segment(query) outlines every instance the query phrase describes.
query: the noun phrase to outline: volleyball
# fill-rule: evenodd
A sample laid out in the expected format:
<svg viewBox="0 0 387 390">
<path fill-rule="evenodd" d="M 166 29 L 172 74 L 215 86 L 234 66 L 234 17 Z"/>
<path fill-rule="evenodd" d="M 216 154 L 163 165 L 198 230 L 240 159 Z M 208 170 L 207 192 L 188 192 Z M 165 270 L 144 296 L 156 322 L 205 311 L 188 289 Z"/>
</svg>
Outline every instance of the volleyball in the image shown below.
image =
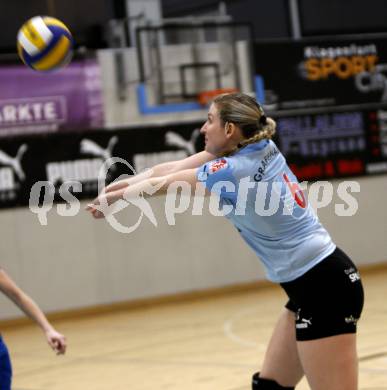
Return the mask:
<svg viewBox="0 0 387 390">
<path fill-rule="evenodd" d="M 31 68 L 37 71 L 49 71 L 61 68 L 68 64 L 71 59 L 73 51 L 73 38 L 68 28 L 59 20 L 53 17 L 37 16 L 28 20 L 20 29 L 17 36 L 17 51 L 22 61 Z"/>
</svg>

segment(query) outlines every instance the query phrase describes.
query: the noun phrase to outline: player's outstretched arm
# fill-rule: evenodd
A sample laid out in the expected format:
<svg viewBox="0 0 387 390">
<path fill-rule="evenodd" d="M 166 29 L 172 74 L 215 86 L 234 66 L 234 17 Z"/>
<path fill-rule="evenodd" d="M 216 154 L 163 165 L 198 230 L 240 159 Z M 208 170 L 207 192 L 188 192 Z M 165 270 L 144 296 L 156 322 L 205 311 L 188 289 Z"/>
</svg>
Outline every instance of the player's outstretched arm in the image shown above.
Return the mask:
<svg viewBox="0 0 387 390">
<path fill-rule="evenodd" d="M 162 177 L 185 170 L 190 169 L 197 168 L 202 165 L 216 158 L 217 157 L 205 151 L 202 151 L 186 158 L 180 160 L 163 163 L 157 165 L 146 171 L 133 176 L 129 178 L 114 182 L 105 187 L 104 192 L 113 192 L 127 187 L 148 179 L 151 178 Z"/>
<path fill-rule="evenodd" d="M 115 191 L 103 192 L 86 207 L 86 210 L 90 212 L 95 219 L 104 218 L 105 214 L 109 212 L 106 208 L 119 200 L 126 200 L 132 203 L 143 196 L 147 197 L 160 195 L 166 193 L 170 184 L 177 182 L 183 182 L 188 183 L 191 187 L 191 194 L 194 194 L 198 182 L 196 175 L 196 168 L 192 168 L 172 173 L 165 176 L 155 177 L 150 177 L 137 183 L 119 189 Z"/>
<path fill-rule="evenodd" d="M 66 350 L 66 340 L 64 336 L 55 330 L 53 326 L 49 322 L 43 312 L 33 300 L 17 286 L 15 282 L 10 278 L 4 270 L 0 269 L 0 290 L 8 297 L 28 316 L 37 323 L 45 334 L 48 343 L 57 354 L 64 354 Z"/>
</svg>

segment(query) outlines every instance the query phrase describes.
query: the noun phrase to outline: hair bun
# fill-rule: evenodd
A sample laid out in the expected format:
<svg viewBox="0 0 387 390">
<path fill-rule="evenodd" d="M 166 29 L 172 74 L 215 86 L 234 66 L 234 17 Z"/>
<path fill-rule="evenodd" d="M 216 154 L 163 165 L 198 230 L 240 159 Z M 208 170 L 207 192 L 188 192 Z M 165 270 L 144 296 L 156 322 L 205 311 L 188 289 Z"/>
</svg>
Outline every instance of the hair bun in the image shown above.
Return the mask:
<svg viewBox="0 0 387 390">
<path fill-rule="evenodd" d="M 263 114 L 262 114 L 259 120 L 259 123 L 262 125 L 266 125 L 267 123 L 267 117 Z"/>
</svg>

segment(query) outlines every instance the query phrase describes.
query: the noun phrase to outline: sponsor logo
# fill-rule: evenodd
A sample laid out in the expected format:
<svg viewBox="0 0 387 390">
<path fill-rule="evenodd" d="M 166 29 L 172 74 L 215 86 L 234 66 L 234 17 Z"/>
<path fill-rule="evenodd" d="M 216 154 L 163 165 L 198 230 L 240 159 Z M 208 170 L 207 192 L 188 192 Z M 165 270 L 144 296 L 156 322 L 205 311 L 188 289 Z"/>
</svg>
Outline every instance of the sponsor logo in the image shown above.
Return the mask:
<svg viewBox="0 0 387 390">
<path fill-rule="evenodd" d="M 212 162 L 209 167 L 209 174 L 213 174 L 222 169 L 224 169 L 228 167 L 228 164 L 226 159 L 222 158 L 223 159 L 219 159 Z"/>
<path fill-rule="evenodd" d="M 279 118 L 277 122 L 277 128 L 281 136 L 281 149 L 284 154 L 311 158 L 324 157 L 334 154 L 351 153 L 366 150 L 364 131 L 365 125 L 362 114 L 357 112 L 350 113 L 338 113 L 311 115 Z"/>
<path fill-rule="evenodd" d="M 82 182 L 93 181 L 97 180 L 98 173 L 103 163 L 102 159 L 97 158 L 95 159 L 87 159 L 57 162 L 48 163 L 46 166 L 46 171 L 48 180 L 53 183 L 63 182 L 70 181 L 74 180 Z"/>
<path fill-rule="evenodd" d="M 348 46 L 334 47 L 305 46 L 304 51 L 304 58 L 338 58 L 344 56 L 354 56 L 377 55 L 377 48 L 375 44 L 363 45 L 361 46 L 354 44 Z"/>
<path fill-rule="evenodd" d="M 133 156 L 133 161 L 134 169 L 138 172 L 142 172 L 156 165 L 161 163 L 179 160 L 186 158 L 188 156 L 196 153 L 196 149 L 195 145 L 200 133 L 200 129 L 194 129 L 188 141 L 184 137 L 177 133 L 172 131 L 167 131 L 165 135 L 165 145 L 171 147 L 177 148 L 179 150 L 172 150 L 154 153 L 138 153 Z"/>
<path fill-rule="evenodd" d="M 349 277 L 352 283 L 353 283 L 360 280 L 361 279 L 360 276 L 359 272 L 354 272 L 356 273 L 349 274 Z"/>
<path fill-rule="evenodd" d="M 173 146 L 186 151 L 188 155 L 192 155 L 196 153 L 196 150 L 195 145 L 198 138 L 200 134 L 200 129 L 194 129 L 188 141 L 179 134 L 172 131 L 168 131 L 165 135 L 165 141 L 166 145 L 171 146 Z"/>
<path fill-rule="evenodd" d="M 80 144 L 80 150 L 82 154 L 89 154 L 100 157 L 104 160 L 106 160 L 111 159 L 114 146 L 116 145 L 118 141 L 118 137 L 116 136 L 112 136 L 114 137 L 111 137 L 106 148 L 103 148 L 95 142 L 89 139 L 83 139 Z"/>
<path fill-rule="evenodd" d="M 273 159 L 279 154 L 279 150 L 277 148 L 273 148 L 267 153 L 261 161 L 256 173 L 254 176 L 254 180 L 258 182 L 261 181 L 265 172 L 266 168 Z"/>
<path fill-rule="evenodd" d="M 381 101 L 387 101 L 387 64 L 377 64 L 374 68 L 370 70 L 364 71 L 356 75 L 355 80 L 355 85 L 358 90 L 363 93 L 368 93 L 378 91 L 382 91 Z"/>
<path fill-rule="evenodd" d="M 25 179 L 25 174 L 22 168 L 21 164 L 21 160 L 25 152 L 27 151 L 28 147 L 26 144 L 22 144 L 19 148 L 15 157 L 12 157 L 7 154 L 3 151 L 0 150 L 0 163 L 4 165 L 10 166 L 17 176 L 18 176 L 19 180 L 24 181 Z"/>
<path fill-rule="evenodd" d="M 345 317 L 345 321 L 348 325 L 348 323 L 352 323 L 356 325 L 358 321 L 358 318 L 353 317 L 355 316 L 350 315 L 349 317 Z"/>
<path fill-rule="evenodd" d="M 323 80 L 332 76 L 341 79 L 347 79 L 363 72 L 372 72 L 378 60 L 378 51 L 375 44 L 361 45 L 352 44 L 352 45 L 341 47 L 328 47 L 308 46 L 304 48 L 304 56 L 305 60 L 301 67 L 303 76 L 307 79 L 312 81 Z"/>
<path fill-rule="evenodd" d="M 0 164 L 6 167 L 0 169 L 0 191 L 9 191 L 8 195 L 4 197 L 8 199 L 13 199 L 15 196 L 15 191 L 19 188 L 19 183 L 24 181 L 26 177 L 23 169 L 21 163 L 23 157 L 28 148 L 27 144 L 22 144 L 19 148 L 17 152 L 15 157 L 13 157 L 4 152 L 5 151 L 0 150 Z"/>
<path fill-rule="evenodd" d="M 349 275 L 350 274 L 356 271 L 357 270 L 353 267 L 350 268 L 345 270 L 344 269 L 345 274 Z"/>
<path fill-rule="evenodd" d="M 296 323 L 296 328 L 299 329 L 305 329 L 311 326 L 312 326 L 312 321 L 311 323 L 312 318 L 308 319 L 302 318 L 296 320 L 301 322 Z"/>
<path fill-rule="evenodd" d="M 66 101 L 63 96 L 52 96 L 48 97 L 41 97 L 20 99 L 0 100 L 0 127 L 7 126 L 15 126 L 31 124 L 58 123 L 64 122 L 67 118 L 67 112 Z"/>
<path fill-rule="evenodd" d="M 97 182 L 99 171 L 104 162 L 112 157 L 113 150 L 118 141 L 118 137 L 113 135 L 110 139 L 106 148 L 102 147 L 95 142 L 89 139 L 83 139 L 80 143 L 80 150 L 81 154 L 96 156 L 98 158 L 81 159 L 69 161 L 53 162 L 46 164 L 46 170 L 48 181 L 55 183 L 70 181 L 89 182 L 95 182 L 95 187 L 97 187 Z M 117 169 L 113 164 L 112 170 Z"/>
<path fill-rule="evenodd" d="M 348 276 L 352 283 L 353 283 L 361 279 L 360 276 L 359 272 L 353 267 L 349 267 L 351 268 L 344 270 L 345 274 Z"/>
</svg>

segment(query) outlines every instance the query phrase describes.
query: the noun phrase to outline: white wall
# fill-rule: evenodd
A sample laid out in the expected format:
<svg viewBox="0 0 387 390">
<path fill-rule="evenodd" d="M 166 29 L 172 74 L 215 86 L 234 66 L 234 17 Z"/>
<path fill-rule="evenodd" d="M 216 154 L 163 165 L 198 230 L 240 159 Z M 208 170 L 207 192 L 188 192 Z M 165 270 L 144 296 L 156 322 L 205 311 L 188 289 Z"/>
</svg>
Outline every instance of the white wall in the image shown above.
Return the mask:
<svg viewBox="0 0 387 390">
<path fill-rule="evenodd" d="M 51 312 L 109 303 L 250 282 L 264 278 L 262 267 L 250 249 L 246 246 L 230 223 L 225 218 L 212 216 L 207 213 L 203 216 L 192 216 L 190 211 L 176 217 L 176 226 L 170 226 L 165 222 L 163 197 L 151 201 L 159 226 L 155 227 L 145 219 L 136 231 L 127 235 L 116 232 L 104 221 L 93 221 L 85 211 L 74 217 L 60 217 L 53 209 L 48 216 L 48 225 L 44 227 L 39 224 L 37 217 L 26 208 L 13 209 L 1 211 L 1 264 L 24 289 L 34 297 L 47 312 Z M 334 204 L 342 202 L 338 197 L 328 206 L 317 212 L 335 241 L 360 265 L 387 261 L 386 233 L 387 229 L 387 210 L 384 206 L 387 183 L 386 176 L 358 179 L 362 191 L 354 195 L 358 202 L 359 208 L 357 213 L 350 217 L 339 217 L 335 215 Z M 5 319 L 21 315 L 17 309 L 2 296 L 0 319 Z M 132 226 L 138 219 L 137 211 L 127 208 L 118 219 L 127 226 Z M 333 185 L 336 194 L 338 181 Z"/>
<path fill-rule="evenodd" d="M 355 215 L 346 217 L 340 217 L 336 215 L 334 208 L 334 204 L 345 203 L 336 195 L 333 204 L 319 210 L 318 214 L 321 220 L 328 229 L 336 243 L 352 257 L 357 264 L 362 265 L 376 263 L 387 262 L 387 209 L 385 206 L 385 202 L 387 191 L 387 175 L 370 177 L 356 178 L 345 179 L 352 181 L 357 181 L 360 185 L 360 192 L 352 195 L 357 199 L 358 205 L 358 210 Z M 334 186 L 334 195 L 337 194 L 337 186 L 341 181 L 337 180 L 333 182 Z"/>
</svg>

